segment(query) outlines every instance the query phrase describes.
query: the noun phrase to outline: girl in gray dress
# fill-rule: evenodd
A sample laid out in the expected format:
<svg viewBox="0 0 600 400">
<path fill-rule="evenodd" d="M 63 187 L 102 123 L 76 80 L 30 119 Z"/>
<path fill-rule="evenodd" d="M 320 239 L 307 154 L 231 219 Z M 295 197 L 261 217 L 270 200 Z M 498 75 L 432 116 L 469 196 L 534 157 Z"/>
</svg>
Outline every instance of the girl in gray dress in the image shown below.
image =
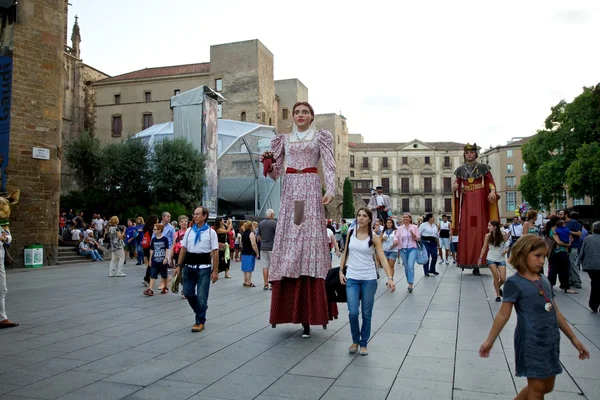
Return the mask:
<svg viewBox="0 0 600 400">
<path fill-rule="evenodd" d="M 576 337 L 555 303 L 551 285 L 545 276 L 540 275 L 547 253 L 546 243 L 536 235 L 528 234 L 522 236 L 512 248 L 509 262 L 518 272 L 506 280 L 502 305 L 495 319 L 488 337 L 479 350 L 480 356 L 487 358 L 494 343 L 509 318 L 514 305 L 517 313 L 517 324 L 514 336 L 514 342 L 516 369 L 516 376 L 527 378 L 528 383 L 514 399 L 541 399 L 553 389 L 556 375 L 563 372 L 559 361 L 560 330 L 567 336 L 578 351 L 580 360 L 589 358 L 589 352 Z"/>
</svg>

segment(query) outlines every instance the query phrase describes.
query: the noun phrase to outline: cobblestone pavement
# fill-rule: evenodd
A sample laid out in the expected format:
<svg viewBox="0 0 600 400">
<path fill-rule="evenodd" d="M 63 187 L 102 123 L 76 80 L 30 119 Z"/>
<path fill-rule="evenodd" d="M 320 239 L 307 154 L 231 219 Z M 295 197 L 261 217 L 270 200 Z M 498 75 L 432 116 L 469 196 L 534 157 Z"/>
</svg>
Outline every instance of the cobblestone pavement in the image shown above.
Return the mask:
<svg viewBox="0 0 600 400">
<path fill-rule="evenodd" d="M 421 268 L 417 268 L 415 292 L 408 295 L 402 267 L 396 269 L 397 292 L 392 294 L 386 291 L 384 274 L 377 291 L 373 317 L 373 329 L 368 356 L 351 356 L 346 351 L 351 342 L 345 303 L 340 305 L 340 318 L 329 325 L 327 330 L 314 326 L 312 338 L 302 340 L 300 326 L 282 325 L 273 330 L 268 323 L 270 292 L 262 289 L 262 276 L 255 272 L 256 288 L 243 288 L 239 263 L 233 263 L 231 280 L 220 279 L 211 289 L 206 330 L 198 334 L 189 332 L 194 320 L 190 307 L 178 294 L 159 295 L 149 298 L 142 295 L 143 268 L 126 264 L 127 278 L 108 278 L 108 262 L 8 272 L 7 308 L 10 318 L 20 323 L 19 327 L 0 331 L 0 399 L 104 399 L 325 399 L 399 399 L 510 400 L 526 381 L 513 375 L 514 359 L 512 337 L 516 320 L 514 313 L 488 359 L 479 358 L 478 349 L 487 334 L 500 303 L 495 303 L 490 273 L 486 270 L 478 277 L 453 267 L 438 266 L 441 273 L 438 277 L 424 277 Z M 590 281 L 584 273 L 584 287 L 579 295 L 557 294 L 557 302 L 578 336 L 591 352 L 591 360 L 579 361 L 575 350 L 563 335 L 561 360 L 566 371 L 557 378 L 555 391 L 546 399 L 567 400 L 600 399 L 600 319 L 586 308 Z"/>
</svg>

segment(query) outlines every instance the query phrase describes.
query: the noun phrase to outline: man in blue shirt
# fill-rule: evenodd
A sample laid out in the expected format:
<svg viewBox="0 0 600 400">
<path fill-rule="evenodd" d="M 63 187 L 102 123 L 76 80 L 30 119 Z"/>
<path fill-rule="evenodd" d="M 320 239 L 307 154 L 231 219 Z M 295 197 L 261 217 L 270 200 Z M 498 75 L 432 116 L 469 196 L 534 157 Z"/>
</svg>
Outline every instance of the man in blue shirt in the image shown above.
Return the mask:
<svg viewBox="0 0 600 400">
<path fill-rule="evenodd" d="M 566 227 L 571 231 L 572 240 L 570 254 L 569 252 L 570 267 L 570 271 L 569 275 L 570 285 L 576 288 L 581 288 L 581 280 L 579 274 L 579 250 L 581 246 L 582 225 L 577 221 L 580 215 L 576 212 L 570 212 L 567 210 L 561 210 L 559 213 L 559 217 L 564 218 Z"/>
</svg>

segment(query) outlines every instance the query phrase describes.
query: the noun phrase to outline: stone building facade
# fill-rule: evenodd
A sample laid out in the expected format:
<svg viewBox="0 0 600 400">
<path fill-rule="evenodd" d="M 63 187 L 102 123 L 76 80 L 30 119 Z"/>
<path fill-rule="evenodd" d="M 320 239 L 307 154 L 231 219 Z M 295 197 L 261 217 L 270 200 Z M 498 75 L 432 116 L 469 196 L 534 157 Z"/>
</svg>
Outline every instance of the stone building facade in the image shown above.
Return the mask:
<svg viewBox="0 0 600 400">
<path fill-rule="evenodd" d="M 308 89 L 299 79 L 291 79 L 279 80 L 275 81 L 275 92 L 278 99 L 278 108 L 277 127 L 279 132 L 284 133 L 289 133 L 292 131 L 293 121 L 292 109 L 294 104 L 301 101 L 308 101 Z"/>
<path fill-rule="evenodd" d="M 273 54 L 258 40 L 252 40 L 210 46 L 210 62 L 184 65 L 149 68 L 120 75 L 94 82 L 92 86 L 96 92 L 96 136 L 104 143 L 121 140 L 154 124 L 172 121 L 170 102 L 172 96 L 203 85 L 209 86 L 222 94 L 228 100 L 220 108 L 220 117 L 228 119 L 245 121 L 275 126 L 277 122 L 277 102 L 275 93 L 274 68 Z"/>
<path fill-rule="evenodd" d="M 360 197 L 366 205 L 371 197 L 370 190 L 378 185 L 384 186 L 384 192 L 391 197 L 393 215 L 409 212 L 418 216 L 430 211 L 439 217 L 443 214 L 451 213 L 452 185 L 456 168 L 463 163 L 463 152 L 464 144 L 452 142 L 423 142 L 417 139 L 403 143 L 349 143 L 349 172 L 355 195 Z"/>
<path fill-rule="evenodd" d="M 328 218 L 339 220 L 342 215 L 343 193 L 343 186 L 345 178 L 350 176 L 350 163 L 347 120 L 344 116 L 333 113 L 329 114 L 316 114 L 315 122 L 317 129 L 325 129 L 330 131 L 333 135 L 334 151 L 334 159 L 336 167 L 336 196 L 334 202 L 326 207 L 327 214 Z"/>
<path fill-rule="evenodd" d="M 13 241 L 10 251 L 15 258 L 16 268 L 23 265 L 24 247 L 31 244 L 41 244 L 44 248 L 45 264 L 55 264 L 57 255 L 61 160 L 62 154 L 62 120 L 64 100 L 64 33 L 67 22 L 67 0 L 27 0 L 19 1 L 12 45 L 13 55 L 13 75 L 11 105 L 10 145 L 7 172 L 8 179 L 7 192 L 17 189 L 21 191 L 19 203 L 13 207 L 10 222 Z M 33 147 L 49 149 L 49 160 L 33 158 Z"/>
<path fill-rule="evenodd" d="M 85 132 L 93 136 L 96 130 L 95 91 L 92 83 L 110 76 L 84 63 L 81 57 L 81 34 L 77 16 L 76 16 L 71 37 L 71 46 L 67 46 L 65 35 L 64 58 L 64 86 L 62 139 L 63 144 Z M 61 193 L 66 194 L 77 187 L 71 170 L 65 161 L 62 165 L 61 180 Z"/>
</svg>

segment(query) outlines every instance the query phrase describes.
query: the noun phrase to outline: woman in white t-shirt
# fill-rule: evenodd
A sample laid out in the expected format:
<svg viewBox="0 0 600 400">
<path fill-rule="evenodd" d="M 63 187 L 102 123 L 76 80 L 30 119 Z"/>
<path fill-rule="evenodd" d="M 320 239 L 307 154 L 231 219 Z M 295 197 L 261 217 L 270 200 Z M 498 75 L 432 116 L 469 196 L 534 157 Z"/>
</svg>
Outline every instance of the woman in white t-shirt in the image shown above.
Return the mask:
<svg viewBox="0 0 600 400">
<path fill-rule="evenodd" d="M 419 227 L 421 242 L 426 248 L 428 255 L 428 262 L 423 265 L 424 273 L 425 276 L 436 275 L 440 275 L 436 270 L 436 266 L 438 255 L 438 238 L 439 240 L 438 228 L 434 221 L 435 221 L 434 217 L 432 213 L 428 213 L 425 215 L 424 222 Z"/>
<path fill-rule="evenodd" d="M 360 346 L 360 355 L 368 355 L 367 344 L 370 336 L 372 312 L 374 303 L 374 298 L 377 287 L 377 272 L 374 260 L 375 256 L 378 257 L 388 277 L 388 287 L 392 293 L 395 289 L 395 285 L 389 265 L 387 264 L 380 237 L 373 234 L 371 229 L 372 219 L 372 211 L 365 207 L 359 209 L 356 217 L 357 227 L 348 238 L 346 249 L 342 258 L 339 276 L 340 282 L 346 285 L 347 300 L 352 338 L 352 344 L 349 349 L 350 354 L 358 353 Z M 362 328 L 359 327 L 359 306 L 362 302 Z"/>
<path fill-rule="evenodd" d="M 501 287 L 506 280 L 506 266 L 505 255 L 508 250 L 508 246 L 504 236 L 501 231 L 499 221 L 493 220 L 488 223 L 488 232 L 485 237 L 484 242 L 478 262 L 478 266 L 488 265 L 495 281 L 493 282 L 496 294 L 496 302 L 500 302 L 503 294 Z M 487 252 L 487 257 L 485 258 Z"/>
<path fill-rule="evenodd" d="M 380 236 L 382 240 L 382 245 L 384 252 L 386 258 L 392 274 L 390 277 L 393 278 L 394 271 L 395 265 L 398 255 L 398 249 L 397 245 L 394 241 L 396 232 L 396 225 L 394 221 L 390 218 L 386 220 L 384 229 L 381 233 Z"/>
</svg>

